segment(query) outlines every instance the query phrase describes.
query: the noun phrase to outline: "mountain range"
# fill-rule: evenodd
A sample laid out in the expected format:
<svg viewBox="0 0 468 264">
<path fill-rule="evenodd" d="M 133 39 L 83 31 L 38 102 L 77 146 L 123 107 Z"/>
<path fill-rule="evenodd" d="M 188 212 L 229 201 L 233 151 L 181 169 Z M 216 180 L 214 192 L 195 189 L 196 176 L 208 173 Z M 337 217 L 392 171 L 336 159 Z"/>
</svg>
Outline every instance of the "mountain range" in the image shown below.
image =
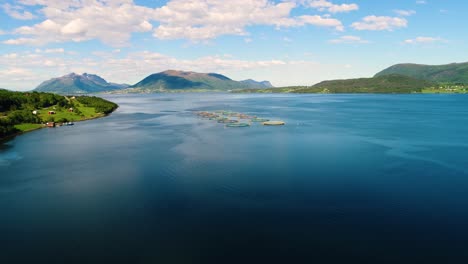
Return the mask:
<svg viewBox="0 0 468 264">
<path fill-rule="evenodd" d="M 251 79 L 240 81 L 236 81 L 217 73 L 200 73 L 189 71 L 168 70 L 150 75 L 133 85 L 110 83 L 97 75 L 85 73 L 81 75 L 73 73 L 46 81 L 37 87 L 35 91 L 52 92 L 62 94 L 73 94 L 107 92 L 132 93 L 173 92 L 184 92 L 189 91 L 193 92 L 208 91 L 261 92 L 294 92 L 298 93 L 315 92 L 347 93 L 351 92 L 362 93 L 401 93 L 420 92 L 425 89 L 437 88 L 445 84 L 455 84 L 468 85 L 468 62 L 464 63 L 455 63 L 443 65 L 397 64 L 377 73 L 374 77 L 368 78 L 326 81 L 310 86 L 302 86 L 275 88 L 267 81 L 259 82 Z"/>
<path fill-rule="evenodd" d="M 270 82 L 266 81 L 258 82 L 251 79 L 240 81 L 233 80 L 223 75 L 215 73 L 201 73 L 185 71 L 168 70 L 163 72 L 152 74 L 148 76 L 139 82 L 133 85 L 110 83 L 97 75 L 85 73 L 81 75 L 73 73 L 46 81 L 38 86 L 34 91 L 47 92 L 51 92 L 61 94 L 77 94 L 107 92 L 127 92 L 131 93 L 150 92 L 185 91 L 226 91 L 238 89 L 255 88 L 269 88 L 273 87 Z"/>
</svg>

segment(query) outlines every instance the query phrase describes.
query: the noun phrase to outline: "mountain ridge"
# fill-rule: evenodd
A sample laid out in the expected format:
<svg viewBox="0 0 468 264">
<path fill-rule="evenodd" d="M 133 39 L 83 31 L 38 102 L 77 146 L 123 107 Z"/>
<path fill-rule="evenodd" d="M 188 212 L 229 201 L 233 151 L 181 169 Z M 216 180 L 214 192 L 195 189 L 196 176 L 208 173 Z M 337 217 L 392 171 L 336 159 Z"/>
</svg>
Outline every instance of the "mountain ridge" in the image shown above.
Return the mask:
<svg viewBox="0 0 468 264">
<path fill-rule="evenodd" d="M 269 88 L 265 82 L 258 82 L 253 80 L 235 81 L 224 75 L 216 73 L 201 73 L 190 71 L 167 70 L 162 72 L 152 74 L 146 77 L 142 80 L 134 85 L 130 86 L 128 90 L 137 91 L 161 92 L 168 91 L 225 91 L 249 88 Z"/>
<path fill-rule="evenodd" d="M 468 62 L 464 62 L 460 63 L 454 63 L 438 65 L 432 65 L 409 63 L 402 63 L 393 65 L 377 73 L 374 77 L 377 77 L 390 74 L 398 74 L 407 76 L 419 79 L 441 83 L 455 83 L 468 84 Z"/>
</svg>

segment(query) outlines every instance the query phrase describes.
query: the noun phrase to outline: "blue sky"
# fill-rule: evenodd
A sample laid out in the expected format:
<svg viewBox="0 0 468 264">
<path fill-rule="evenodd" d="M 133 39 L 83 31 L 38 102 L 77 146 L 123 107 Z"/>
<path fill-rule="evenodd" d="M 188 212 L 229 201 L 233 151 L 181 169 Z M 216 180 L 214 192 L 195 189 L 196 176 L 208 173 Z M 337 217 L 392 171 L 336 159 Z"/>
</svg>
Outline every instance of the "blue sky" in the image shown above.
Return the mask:
<svg viewBox="0 0 468 264">
<path fill-rule="evenodd" d="M 468 3 L 456 0 L 400 0 L 386 1 L 364 0 L 294 0 L 275 1 L 261 0 L 173 0 L 169 1 L 155 0 L 7 0 L 0 3 L 0 87 L 17 90 L 33 89 L 44 80 L 74 72 L 81 73 L 85 72 L 97 74 L 112 82 L 133 84 L 152 73 L 172 69 L 222 73 L 236 80 L 251 78 L 258 80 L 270 80 L 275 86 L 296 85 L 310 85 L 323 80 L 359 77 L 368 77 L 393 64 L 407 62 L 430 64 L 440 64 L 468 61 L 466 54 L 468 35 L 466 31 Z"/>
</svg>

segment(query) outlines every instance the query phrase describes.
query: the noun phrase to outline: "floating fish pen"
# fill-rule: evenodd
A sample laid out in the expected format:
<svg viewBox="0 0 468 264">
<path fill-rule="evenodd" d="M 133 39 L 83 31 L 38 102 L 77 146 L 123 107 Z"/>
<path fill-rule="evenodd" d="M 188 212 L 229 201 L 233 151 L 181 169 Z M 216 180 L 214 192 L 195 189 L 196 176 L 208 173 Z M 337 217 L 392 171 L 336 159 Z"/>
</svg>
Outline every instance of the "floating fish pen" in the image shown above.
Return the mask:
<svg viewBox="0 0 468 264">
<path fill-rule="evenodd" d="M 238 123 L 238 120 L 235 120 L 225 119 L 223 120 L 218 120 L 218 123 L 223 123 L 227 124 L 234 123 Z"/>
<path fill-rule="evenodd" d="M 257 118 L 252 118 L 251 121 L 254 122 L 266 122 L 271 121 L 269 119 Z"/>
<path fill-rule="evenodd" d="M 213 112 L 202 111 L 196 113 L 199 117 L 205 118 L 216 121 L 219 123 L 226 124 L 226 127 L 247 127 L 251 126 L 250 122 L 261 123 L 266 126 L 280 126 L 285 125 L 285 121 L 270 121 L 269 119 L 261 118 L 254 116 L 250 116 L 246 114 L 223 110 L 217 110 Z M 248 120 L 248 124 L 246 121 L 240 122 L 242 120 Z M 238 119 L 229 119 L 233 117 Z"/>
<path fill-rule="evenodd" d="M 261 123 L 266 126 L 280 126 L 285 125 L 285 122 L 281 121 L 268 121 Z"/>
<path fill-rule="evenodd" d="M 251 125 L 247 123 L 229 123 L 231 124 L 227 124 L 226 127 L 248 127 Z"/>
</svg>

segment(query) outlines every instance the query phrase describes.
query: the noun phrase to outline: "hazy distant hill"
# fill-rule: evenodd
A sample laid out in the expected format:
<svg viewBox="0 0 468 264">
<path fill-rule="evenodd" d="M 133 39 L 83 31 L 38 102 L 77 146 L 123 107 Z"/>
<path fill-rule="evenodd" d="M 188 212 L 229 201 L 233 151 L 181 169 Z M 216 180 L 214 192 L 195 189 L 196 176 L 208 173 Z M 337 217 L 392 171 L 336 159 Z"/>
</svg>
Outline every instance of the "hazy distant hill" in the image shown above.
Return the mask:
<svg viewBox="0 0 468 264">
<path fill-rule="evenodd" d="M 245 84 L 249 86 L 251 88 L 271 88 L 274 86 L 268 81 L 256 81 L 251 79 L 247 79 L 247 80 L 240 81 L 240 82 Z"/>
<path fill-rule="evenodd" d="M 134 92 L 144 91 L 148 92 L 169 91 L 181 91 L 186 90 L 201 91 L 205 90 L 210 91 L 225 91 L 238 89 L 271 87 L 270 83 L 266 81 L 262 82 L 257 82 L 252 80 L 240 81 L 235 81 L 223 75 L 215 73 L 202 73 L 171 70 L 170 70 L 150 75 L 128 89 Z"/>
<path fill-rule="evenodd" d="M 442 65 L 432 65 L 410 64 L 400 64 L 394 65 L 380 72 L 375 75 L 376 77 L 391 74 L 399 74 L 435 82 L 454 83 L 459 83 L 468 84 L 468 62 L 464 63 L 457 63 Z"/>
<path fill-rule="evenodd" d="M 36 91 L 57 93 L 60 94 L 73 94 L 94 93 L 99 92 L 112 91 L 126 88 L 129 86 L 125 84 L 120 84 L 110 83 L 105 80 L 98 75 L 90 74 L 85 73 L 81 75 L 73 73 L 67 75 L 57 78 L 52 79 L 44 82 L 37 87 L 35 90 Z"/>
<path fill-rule="evenodd" d="M 253 89 L 241 90 L 238 92 L 254 93 L 261 92 L 270 93 L 409 93 L 422 92 L 423 89 L 430 88 L 436 86 L 435 83 L 410 77 L 402 75 L 391 74 L 393 75 L 387 75 L 371 78 L 350 79 L 325 81 L 312 86 L 282 87 L 278 88 L 262 89 Z"/>
</svg>

